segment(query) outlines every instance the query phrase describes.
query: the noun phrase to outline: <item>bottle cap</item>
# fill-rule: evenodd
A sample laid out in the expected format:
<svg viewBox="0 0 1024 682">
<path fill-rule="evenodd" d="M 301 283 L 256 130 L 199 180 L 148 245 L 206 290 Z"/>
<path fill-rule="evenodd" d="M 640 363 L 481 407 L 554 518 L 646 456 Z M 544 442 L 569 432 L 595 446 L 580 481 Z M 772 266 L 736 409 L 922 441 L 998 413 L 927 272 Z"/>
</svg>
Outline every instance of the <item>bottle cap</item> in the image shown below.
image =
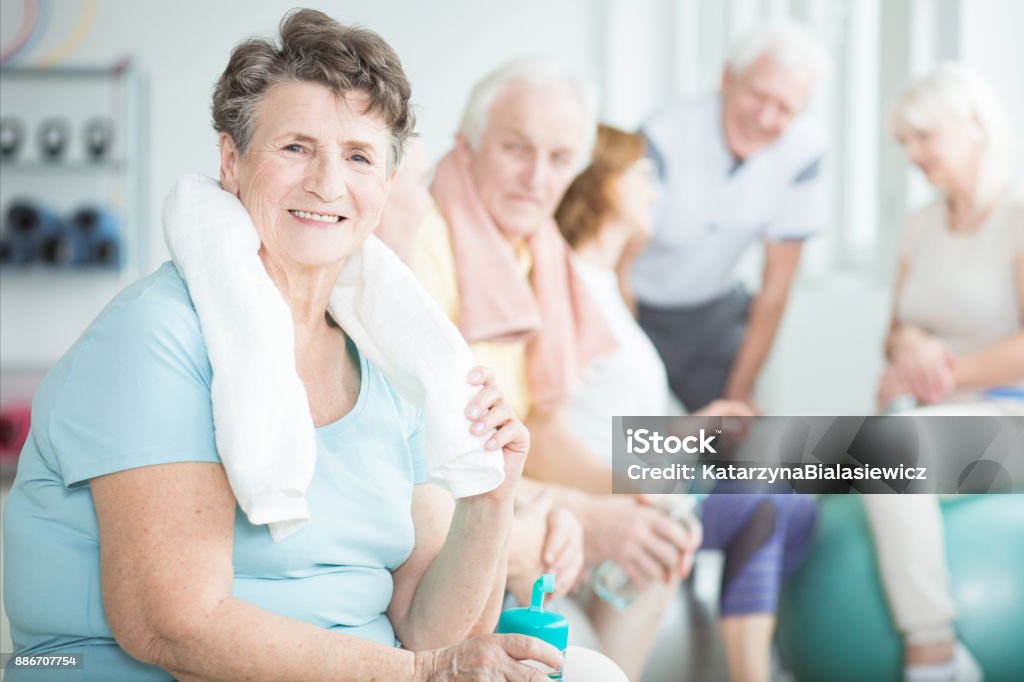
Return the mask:
<svg viewBox="0 0 1024 682">
<path fill-rule="evenodd" d="M 560 614 L 544 611 L 543 607 L 544 595 L 554 591 L 554 575 L 549 573 L 543 575 L 534 582 L 530 607 L 509 609 L 502 613 L 496 631 L 501 634 L 522 634 L 536 637 L 551 644 L 561 651 L 565 651 L 568 641 L 568 621 Z"/>
</svg>

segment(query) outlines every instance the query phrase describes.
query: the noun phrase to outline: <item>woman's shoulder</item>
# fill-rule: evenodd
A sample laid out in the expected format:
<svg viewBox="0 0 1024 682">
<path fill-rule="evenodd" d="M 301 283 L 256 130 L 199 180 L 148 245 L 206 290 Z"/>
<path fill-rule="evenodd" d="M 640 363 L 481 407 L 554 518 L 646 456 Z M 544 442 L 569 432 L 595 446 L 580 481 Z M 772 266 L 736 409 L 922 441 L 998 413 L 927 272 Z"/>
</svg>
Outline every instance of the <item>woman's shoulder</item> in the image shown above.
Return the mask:
<svg viewBox="0 0 1024 682">
<path fill-rule="evenodd" d="M 173 265 L 168 263 L 125 289 L 113 299 L 45 378 L 32 409 L 41 417 L 39 429 L 45 449 L 67 486 L 97 476 L 147 464 L 177 461 L 217 461 L 210 396 L 212 372 L 197 318 L 184 284 Z"/>
<path fill-rule="evenodd" d="M 142 308 L 161 308 L 169 313 L 190 316 L 198 320 L 187 285 L 177 268 L 171 261 L 165 261 L 153 272 L 130 285 L 115 298 L 113 304 L 132 305 Z"/>
<path fill-rule="evenodd" d="M 99 340 L 113 352 L 129 347 L 134 348 L 171 347 L 197 360 L 206 355 L 198 318 L 184 281 L 173 264 L 167 261 L 152 273 L 130 285 L 116 296 L 100 313 L 83 335 L 83 341 L 87 343 Z"/>
<path fill-rule="evenodd" d="M 141 314 L 146 311 L 163 310 L 170 314 L 189 315 L 196 317 L 194 308 L 185 282 L 172 262 L 167 260 L 153 272 L 129 285 L 114 298 L 104 312 L 122 311 L 122 314 L 134 313 Z"/>
</svg>

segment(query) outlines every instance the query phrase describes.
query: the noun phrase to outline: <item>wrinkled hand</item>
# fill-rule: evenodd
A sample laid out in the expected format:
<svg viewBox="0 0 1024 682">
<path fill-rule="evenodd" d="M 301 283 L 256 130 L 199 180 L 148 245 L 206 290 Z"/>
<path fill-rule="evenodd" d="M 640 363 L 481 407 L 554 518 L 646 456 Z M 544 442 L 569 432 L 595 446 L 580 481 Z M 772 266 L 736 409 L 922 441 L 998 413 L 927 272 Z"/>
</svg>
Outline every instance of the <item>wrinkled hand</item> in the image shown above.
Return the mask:
<svg viewBox="0 0 1024 682">
<path fill-rule="evenodd" d="M 509 501 L 514 498 L 515 490 L 521 476 L 530 445 L 530 436 L 528 431 L 504 402 L 502 392 L 495 382 L 493 369 L 477 366 L 469 373 L 468 382 L 472 385 L 478 385 L 482 388 L 467 405 L 465 415 L 471 422 L 469 429 L 475 436 L 489 434 L 484 447 L 488 450 L 501 450 L 504 458 L 505 481 L 495 490 L 474 497 L 502 501 Z"/>
<path fill-rule="evenodd" d="M 555 669 L 561 669 L 564 663 L 562 655 L 556 648 L 538 638 L 513 634 L 491 634 L 466 641 L 443 649 L 415 653 L 415 682 L 548 682 L 548 677 L 540 671 L 518 662 L 524 660 L 534 660 Z"/>
<path fill-rule="evenodd" d="M 703 412 L 719 403 L 723 403 L 728 404 L 715 409 L 727 409 L 738 404 L 746 405 L 747 409 L 753 412 L 755 416 L 761 414 L 763 411 L 757 403 L 753 394 L 753 389 L 735 389 L 728 386 L 723 392 L 722 399 L 713 401 L 699 412 Z M 748 416 L 748 415 L 741 413 L 734 416 Z M 716 412 L 707 412 L 707 414 L 719 414 Z M 722 416 L 733 416 L 733 415 L 722 414 Z"/>
<path fill-rule="evenodd" d="M 578 586 L 582 577 L 584 561 L 583 527 L 578 518 L 569 509 L 554 507 L 549 513 L 547 519 L 547 533 L 542 560 L 545 573 L 555 574 L 555 589 L 551 597 L 558 598 Z"/>
<path fill-rule="evenodd" d="M 693 513 L 689 513 L 681 522 L 689 538 L 689 545 L 682 555 L 679 570 L 680 579 L 688 578 L 692 570 L 696 555 L 703 541 L 703 528 L 699 519 Z"/>
<path fill-rule="evenodd" d="M 516 509 L 509 541 L 508 587 L 518 602 L 524 606 L 529 604 L 534 581 L 543 574 L 549 572 L 555 574 L 555 589 L 549 598 L 554 599 L 562 596 L 576 586 L 582 571 L 584 558 L 582 526 L 574 514 L 563 508 L 552 506 L 551 494 L 543 493 L 530 499 L 517 498 Z"/>
<path fill-rule="evenodd" d="M 751 422 L 750 417 L 756 417 L 762 413 L 761 409 L 755 405 L 750 397 L 751 402 L 746 402 L 734 400 L 717 399 L 693 413 L 693 417 L 705 417 L 718 416 L 723 418 L 721 422 L 722 428 L 726 435 L 725 439 L 745 439 L 749 433 Z"/>
<path fill-rule="evenodd" d="M 876 398 L 877 409 L 881 412 L 889 410 L 896 400 L 904 396 L 913 396 L 912 391 L 902 379 L 900 375 L 892 365 L 888 365 L 885 369 L 882 376 L 879 381 Z"/>
<path fill-rule="evenodd" d="M 654 581 L 670 582 L 672 575 L 688 573 L 693 560 L 692 555 L 700 545 L 700 533 L 686 530 L 677 522 L 671 520 L 666 514 L 650 505 L 645 497 L 617 495 L 593 498 L 585 519 L 585 544 L 588 560 L 596 564 L 609 558 L 619 564 L 626 572 L 635 585 L 641 588 Z"/>
<path fill-rule="evenodd" d="M 955 359 L 951 352 L 937 338 L 925 337 L 917 341 L 911 346 L 903 349 L 893 360 L 892 366 L 898 378 L 921 403 L 930 404 L 939 402 L 948 396 L 955 388 L 953 370 Z"/>
<path fill-rule="evenodd" d="M 638 503 L 644 506 L 653 507 L 667 515 L 670 520 L 681 526 L 688 537 L 688 545 L 682 552 L 678 571 L 679 578 L 686 579 L 692 569 L 696 554 L 703 542 L 703 527 L 699 519 L 693 512 L 692 500 L 676 494 L 660 495 L 652 495 L 644 493 L 634 496 Z"/>
<path fill-rule="evenodd" d="M 711 416 L 734 417 L 753 417 L 758 415 L 761 411 L 754 407 L 753 403 L 735 400 L 716 399 L 702 408 L 694 412 L 692 416 Z"/>
</svg>

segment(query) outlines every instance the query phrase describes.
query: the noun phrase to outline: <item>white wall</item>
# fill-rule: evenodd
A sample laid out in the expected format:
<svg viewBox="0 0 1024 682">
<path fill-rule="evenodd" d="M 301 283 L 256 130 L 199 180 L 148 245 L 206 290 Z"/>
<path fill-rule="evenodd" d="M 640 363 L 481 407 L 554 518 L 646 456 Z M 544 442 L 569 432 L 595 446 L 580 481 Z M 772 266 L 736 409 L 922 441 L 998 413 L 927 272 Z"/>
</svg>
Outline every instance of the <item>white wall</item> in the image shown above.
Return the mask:
<svg viewBox="0 0 1024 682">
<path fill-rule="evenodd" d="M 758 15 L 795 13 L 818 22 L 823 39 L 839 49 L 841 20 L 853 4 L 879 3 L 883 21 L 898 5 L 915 25 L 897 26 L 897 38 L 913 45 L 916 56 L 926 62 L 943 49 L 962 56 L 988 76 L 1009 100 L 1017 122 L 1024 120 L 1024 90 L 1018 85 L 1024 60 L 1024 42 L 1015 34 L 1024 23 L 1024 2 L 1010 0 L 530 0 L 510 4 L 469 0 L 362 2 L 337 0 L 308 3 L 343 21 L 359 23 L 381 33 L 399 52 L 413 85 L 419 125 L 430 157 L 436 160 L 448 147 L 470 84 L 498 63 L 523 54 L 545 53 L 588 70 L 603 88 L 602 115 L 617 125 L 635 126 L 655 108 L 681 94 L 693 93 L 714 83 L 727 39 Z M 148 201 L 149 269 L 167 257 L 158 226 L 163 197 L 179 175 L 193 170 L 216 174 L 217 152 L 209 114 L 210 91 L 236 41 L 252 34 L 270 35 L 294 0 L 180 0 L 98 0 L 94 24 L 64 64 L 105 65 L 129 55 L 150 83 L 150 119 Z M 789 412 L 869 410 L 888 305 L 885 275 L 891 255 L 877 246 L 866 255 L 882 275 L 861 263 L 861 270 L 843 271 L 833 253 L 838 225 L 830 225 L 830 234 L 811 246 L 810 266 L 794 296 L 762 389 L 762 400 L 773 409 Z M 4 369 L 47 366 L 61 355 L 123 282 L 95 277 L 12 277 L 6 272 L 0 279 L 0 364 Z M 888 140 L 880 139 L 878 166 L 866 181 L 877 186 L 856 196 L 885 203 L 884 226 L 869 225 L 881 214 L 856 203 L 857 228 L 895 230 L 907 199 L 900 182 L 888 187 L 891 177 L 905 177 L 905 165 Z M 73 31 L 85 0 L 54 0 L 47 33 L 21 63 L 28 63 L 58 46 Z M 0 44 L 8 45 L 21 24 L 23 2 L 5 0 L 0 6 Z M 943 31 L 922 22 L 921 16 L 942 16 Z M 880 121 L 886 103 L 858 101 L 850 105 L 877 108 Z M 881 62 L 879 72 L 899 72 L 904 64 Z M 838 119 L 826 106 L 821 113 L 827 125 Z M 878 25 L 869 12 L 860 29 Z M 871 154 L 859 164 L 874 164 Z"/>
<path fill-rule="evenodd" d="M 297 4 L 289 0 L 234 0 L 165 2 L 157 0 L 100 0 L 93 28 L 68 59 L 67 64 L 110 64 L 129 54 L 151 83 L 151 217 L 155 226 L 164 195 L 179 175 L 193 170 L 215 174 L 217 167 L 216 137 L 210 125 L 210 97 L 213 84 L 223 70 L 232 46 L 249 34 L 272 35 L 283 14 Z M 469 86 L 493 66 L 516 55 L 544 53 L 585 68 L 596 62 L 599 15 L 588 0 L 520 0 L 514 12 L 497 14 L 495 4 L 459 0 L 431 3 L 395 0 L 374 2 L 338 1 L 307 3 L 344 22 L 361 24 L 379 32 L 399 53 L 412 83 L 420 129 L 432 158 L 440 155 L 449 144 Z M 33 54 L 41 54 L 66 36 L 83 2 L 79 0 L 61 0 L 61 12 Z M 0 16 L 4 44 L 9 42 L 21 19 L 22 3 L 4 0 Z M 154 257 L 165 253 L 156 248 Z"/>
<path fill-rule="evenodd" d="M 1024 26 L 1024 2 L 1009 0 L 962 0 L 959 25 L 959 58 L 982 74 L 999 94 L 1009 109 L 1011 121 L 1015 123 L 1018 140 L 1018 173 L 1024 177 L 1024 88 L 1021 84 L 1024 79 L 1024 44 L 1020 27 Z"/>
<path fill-rule="evenodd" d="M 149 80 L 150 114 L 148 213 L 149 270 L 168 257 L 159 228 L 163 198 L 178 177 L 193 170 L 216 175 L 218 164 L 216 137 L 210 122 L 210 95 L 233 46 L 248 35 L 272 35 L 284 13 L 297 5 L 291 0 L 233 0 L 168 2 L 155 0 L 98 0 L 94 23 L 79 46 L 61 63 L 67 65 L 109 65 L 127 56 Z M 469 86 L 501 61 L 528 54 L 546 54 L 584 70 L 596 65 L 601 14 L 589 0 L 520 0 L 512 12 L 500 12 L 498 4 L 459 0 L 431 3 L 410 0 L 373 2 L 337 1 L 307 3 L 342 21 L 361 24 L 379 32 L 398 52 L 412 83 L 420 130 L 431 158 L 438 158 L 449 147 Z M 93 274 L 88 276 L 4 273 L 0 295 L 0 363 L 6 368 L 46 367 L 59 357 L 125 281 Z M 58 0 L 43 39 L 17 65 L 30 64 L 56 47 L 71 33 L 85 4 L 82 0 Z M 0 43 L 10 44 L 22 21 L 23 2 L 5 0 L 0 6 Z"/>
</svg>

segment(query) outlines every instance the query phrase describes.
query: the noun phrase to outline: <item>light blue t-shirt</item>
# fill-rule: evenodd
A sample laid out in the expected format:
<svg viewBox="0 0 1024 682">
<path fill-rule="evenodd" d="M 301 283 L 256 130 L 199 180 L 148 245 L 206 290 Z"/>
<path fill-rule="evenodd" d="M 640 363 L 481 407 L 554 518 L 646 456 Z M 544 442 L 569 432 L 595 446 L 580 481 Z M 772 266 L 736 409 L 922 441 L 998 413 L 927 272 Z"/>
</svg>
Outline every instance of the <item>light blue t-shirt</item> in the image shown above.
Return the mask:
<svg viewBox="0 0 1024 682">
<path fill-rule="evenodd" d="M 210 391 L 212 373 L 197 317 L 184 282 L 171 262 L 166 264 L 116 297 L 46 377 L 33 402 L 32 426 L 3 517 L 4 596 L 16 653 L 83 652 L 84 668 L 64 672 L 7 670 L 10 682 L 30 679 L 136 681 L 171 679 L 167 672 L 131 659 L 114 641 L 101 602 L 98 526 L 88 479 L 145 465 L 190 461 L 219 462 L 213 430 Z M 236 506 L 233 596 L 270 611 L 342 633 L 394 646 L 396 637 L 385 613 L 393 593 L 392 571 L 406 561 L 415 541 L 411 505 L 413 486 L 426 481 L 421 412 L 400 398 L 381 373 L 360 354 L 361 382 L 356 406 L 341 420 L 315 430 L 318 450 L 315 474 L 307 493 L 311 521 L 296 534 L 275 545 L 266 526 L 253 526 Z"/>
</svg>

